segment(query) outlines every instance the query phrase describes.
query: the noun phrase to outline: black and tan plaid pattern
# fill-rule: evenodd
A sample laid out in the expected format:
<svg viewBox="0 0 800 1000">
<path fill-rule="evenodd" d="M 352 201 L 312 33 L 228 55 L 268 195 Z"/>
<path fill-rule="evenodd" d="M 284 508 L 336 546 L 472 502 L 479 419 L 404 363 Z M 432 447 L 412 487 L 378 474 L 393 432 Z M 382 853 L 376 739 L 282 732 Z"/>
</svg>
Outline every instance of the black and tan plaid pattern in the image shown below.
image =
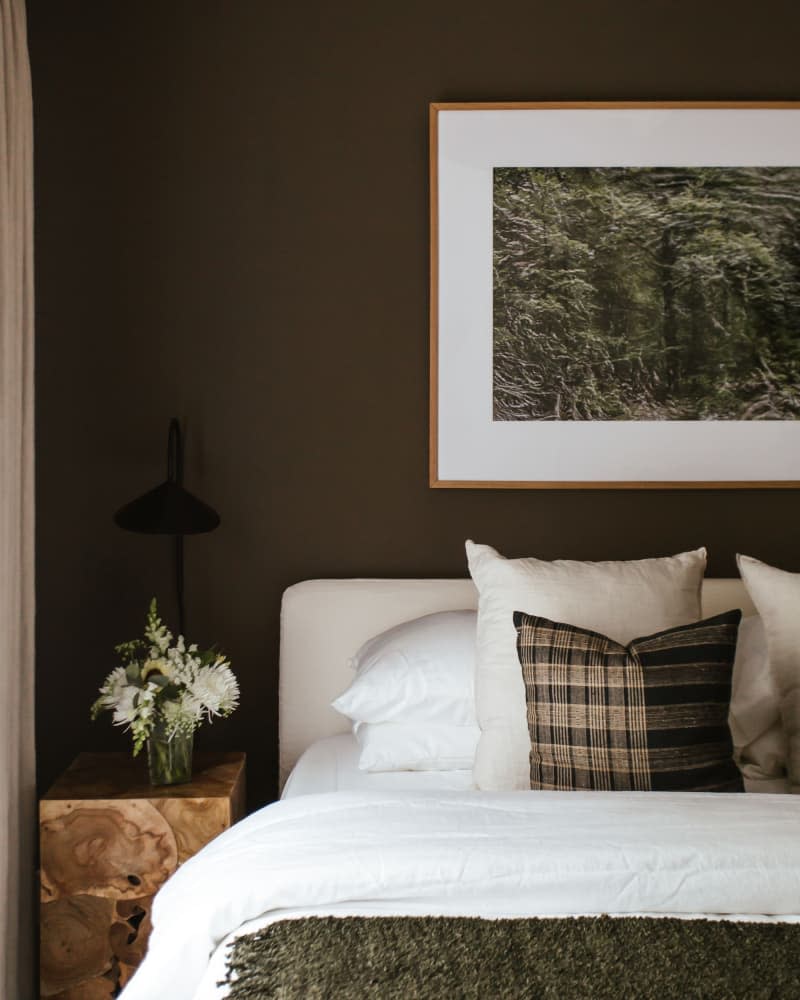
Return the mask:
<svg viewBox="0 0 800 1000">
<path fill-rule="evenodd" d="M 531 740 L 530 785 L 533 790 L 604 790 L 743 791 L 742 778 L 733 760 L 733 749 L 728 720 L 733 661 L 741 612 L 737 610 L 635 640 L 625 647 L 596 632 L 518 612 L 514 613 L 518 653 L 526 690 L 527 716 Z"/>
</svg>

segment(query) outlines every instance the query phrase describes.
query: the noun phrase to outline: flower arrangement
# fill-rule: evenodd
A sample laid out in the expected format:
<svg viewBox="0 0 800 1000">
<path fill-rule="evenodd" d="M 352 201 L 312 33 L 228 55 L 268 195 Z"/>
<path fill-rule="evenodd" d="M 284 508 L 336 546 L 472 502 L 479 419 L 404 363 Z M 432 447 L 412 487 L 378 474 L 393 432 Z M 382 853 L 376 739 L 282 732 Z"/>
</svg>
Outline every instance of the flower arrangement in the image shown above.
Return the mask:
<svg viewBox="0 0 800 1000">
<path fill-rule="evenodd" d="M 135 757 L 147 741 L 155 737 L 170 742 L 182 737 L 191 737 L 203 720 L 229 716 L 238 707 L 239 687 L 227 657 L 212 648 L 201 652 L 196 644 L 187 645 L 181 634 L 173 644 L 173 636 L 158 616 L 156 598 L 150 604 L 143 638 L 116 645 L 115 652 L 122 658 L 122 664 L 111 671 L 100 689 L 100 696 L 90 709 L 93 720 L 103 711 L 113 711 L 113 724 L 126 726 L 132 732 Z"/>
</svg>

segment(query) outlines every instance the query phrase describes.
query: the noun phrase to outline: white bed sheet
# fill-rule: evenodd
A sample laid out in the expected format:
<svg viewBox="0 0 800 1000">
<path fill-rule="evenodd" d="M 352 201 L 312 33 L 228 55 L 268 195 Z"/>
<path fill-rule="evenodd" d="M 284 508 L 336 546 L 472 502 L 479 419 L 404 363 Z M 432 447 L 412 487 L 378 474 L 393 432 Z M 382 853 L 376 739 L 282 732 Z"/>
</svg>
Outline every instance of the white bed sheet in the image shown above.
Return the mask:
<svg viewBox="0 0 800 1000">
<path fill-rule="evenodd" d="M 297 762 L 285 784 L 281 798 L 286 799 L 302 795 L 341 791 L 446 791 L 467 791 L 473 787 L 472 770 L 429 771 L 365 772 L 358 769 L 360 749 L 354 734 L 348 733 L 319 740 L 310 746 Z"/>
<path fill-rule="evenodd" d="M 522 792 L 515 793 L 443 792 L 416 793 L 338 792 L 333 794 L 300 796 L 268 806 L 228 830 L 182 866 L 156 897 L 148 955 L 123 994 L 124 1000 L 213 1000 L 226 994 L 215 985 L 223 970 L 225 939 L 275 920 L 310 914 L 473 915 L 487 918 L 584 914 L 759 917 L 800 922 L 800 796 L 684 793 Z"/>
</svg>

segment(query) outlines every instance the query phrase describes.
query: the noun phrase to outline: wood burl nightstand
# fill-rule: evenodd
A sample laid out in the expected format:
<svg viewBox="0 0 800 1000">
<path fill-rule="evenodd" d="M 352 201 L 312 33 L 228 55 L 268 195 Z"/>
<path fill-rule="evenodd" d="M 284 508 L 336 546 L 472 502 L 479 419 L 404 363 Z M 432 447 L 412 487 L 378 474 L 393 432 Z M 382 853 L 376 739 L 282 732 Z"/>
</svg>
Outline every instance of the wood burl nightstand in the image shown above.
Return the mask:
<svg viewBox="0 0 800 1000">
<path fill-rule="evenodd" d="M 135 759 L 124 753 L 81 753 L 40 801 L 41 935 L 40 964 L 40 996 L 65 1000 L 98 1000 L 112 997 L 130 978 L 143 957 L 150 931 L 150 910 L 153 896 L 179 865 L 244 815 L 245 755 L 237 752 L 211 753 L 195 752 L 191 783 L 154 787 L 149 784 L 145 752 Z"/>
</svg>

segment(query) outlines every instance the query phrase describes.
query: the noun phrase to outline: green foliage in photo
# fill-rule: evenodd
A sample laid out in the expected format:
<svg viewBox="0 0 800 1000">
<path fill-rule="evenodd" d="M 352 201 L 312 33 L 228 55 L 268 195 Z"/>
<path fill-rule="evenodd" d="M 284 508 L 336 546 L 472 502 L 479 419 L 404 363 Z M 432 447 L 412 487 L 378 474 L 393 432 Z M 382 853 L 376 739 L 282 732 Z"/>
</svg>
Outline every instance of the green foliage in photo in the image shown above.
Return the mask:
<svg viewBox="0 0 800 1000">
<path fill-rule="evenodd" d="M 494 172 L 494 420 L 784 420 L 800 418 L 800 167 L 666 168 L 496 168 Z"/>
</svg>

